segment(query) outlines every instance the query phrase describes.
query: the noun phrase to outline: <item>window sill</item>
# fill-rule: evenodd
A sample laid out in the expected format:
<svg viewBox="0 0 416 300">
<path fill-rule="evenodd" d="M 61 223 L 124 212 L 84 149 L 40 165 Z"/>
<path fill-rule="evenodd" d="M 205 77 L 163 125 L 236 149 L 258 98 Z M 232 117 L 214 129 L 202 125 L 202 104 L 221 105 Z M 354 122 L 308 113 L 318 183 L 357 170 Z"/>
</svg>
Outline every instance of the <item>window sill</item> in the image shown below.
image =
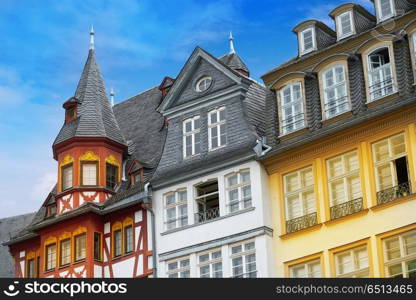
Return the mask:
<svg viewBox="0 0 416 300">
<path fill-rule="evenodd" d="M 323 119 L 322 122 L 324 125 L 328 125 L 334 123 L 338 121 L 346 118 L 352 115 L 352 111 L 350 110 L 347 111 L 336 115 L 335 116 Z"/>
<path fill-rule="evenodd" d="M 70 263 L 68 264 L 63 265 L 58 268 L 60 271 L 60 269 L 64 269 L 70 266 Z"/>
<path fill-rule="evenodd" d="M 304 127 L 302 128 L 301 128 L 291 132 L 279 135 L 278 138 L 282 140 L 287 140 L 300 135 L 304 133 L 308 130 L 308 127 Z"/>
<path fill-rule="evenodd" d="M 207 151 L 209 152 L 213 152 L 226 147 L 226 145 L 224 145 L 219 147 L 213 148 L 211 148 Z"/>
<path fill-rule="evenodd" d="M 319 223 L 310 227 L 305 228 L 295 232 L 290 233 L 286 233 L 282 235 L 278 236 L 282 239 L 285 239 L 290 238 L 297 235 L 304 234 L 310 231 L 314 231 L 320 229 L 323 225 L 323 223 Z"/>
<path fill-rule="evenodd" d="M 161 235 L 162 236 L 170 234 L 188 229 L 199 226 L 207 224 L 231 217 L 249 212 L 255 210 L 255 207 L 251 207 L 246 209 L 245 209 L 234 212 L 205 222 L 200 223 L 196 223 L 188 225 L 178 228 L 173 229 L 168 231 L 162 232 Z"/>
<path fill-rule="evenodd" d="M 200 154 L 193 154 L 195 155 L 187 156 L 185 157 L 184 155 L 183 160 L 189 160 L 200 156 Z"/>
<path fill-rule="evenodd" d="M 324 224 L 328 226 L 337 224 L 337 223 L 346 221 L 346 220 L 355 218 L 360 216 L 365 215 L 369 212 L 369 209 L 367 208 L 360 211 L 335 219 L 329 220 L 324 222 Z"/>
<path fill-rule="evenodd" d="M 399 96 L 399 92 L 397 91 L 393 92 L 393 93 L 386 96 L 369 101 L 368 100 L 366 104 L 368 107 L 372 107 L 383 104 L 396 98 Z"/>
<path fill-rule="evenodd" d="M 122 255 L 115 257 L 114 257 L 111 259 L 113 262 L 119 260 L 123 258 L 125 258 L 132 255 L 134 252 L 128 252 L 130 253 L 126 253 Z"/>
<path fill-rule="evenodd" d="M 74 262 L 73 265 L 75 265 L 83 263 L 87 260 L 85 258 Z"/>
<path fill-rule="evenodd" d="M 52 269 L 46 270 L 45 269 L 44 274 L 48 274 L 53 272 L 57 269 L 54 268 Z"/>
<path fill-rule="evenodd" d="M 409 195 L 404 197 L 396 198 L 396 199 L 389 202 L 373 206 L 371 208 L 372 211 L 377 211 L 382 210 L 386 208 L 406 202 L 413 200 L 415 200 L 416 195 L 415 194 L 411 194 Z"/>
</svg>

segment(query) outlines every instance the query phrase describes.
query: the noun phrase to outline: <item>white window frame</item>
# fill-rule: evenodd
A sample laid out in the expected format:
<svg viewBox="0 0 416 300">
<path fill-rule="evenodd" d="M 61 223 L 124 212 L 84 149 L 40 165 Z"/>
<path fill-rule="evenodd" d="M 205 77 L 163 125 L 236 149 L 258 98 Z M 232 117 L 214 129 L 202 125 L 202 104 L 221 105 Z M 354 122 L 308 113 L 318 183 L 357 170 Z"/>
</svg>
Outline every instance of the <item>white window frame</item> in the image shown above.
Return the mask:
<svg viewBox="0 0 416 300">
<path fill-rule="evenodd" d="M 166 273 L 167 277 L 172 278 L 190 278 L 191 266 L 191 261 L 189 255 L 188 257 L 184 257 L 166 262 Z M 177 263 L 177 267 L 178 268 L 169 270 L 169 265 L 176 263 Z M 185 261 L 189 261 L 187 265 L 182 267 L 181 263 Z M 184 272 L 185 273 L 188 272 L 189 276 L 183 276 Z M 177 277 L 173 277 L 172 275 L 175 275 L 176 273 Z"/>
<path fill-rule="evenodd" d="M 205 76 L 198 80 L 195 86 L 195 90 L 200 93 L 207 91 L 211 86 L 213 81 L 212 77 L 208 76 Z M 210 81 L 208 85 L 204 88 L 206 89 L 201 89 L 200 85 L 201 85 L 202 82 L 206 81 L 208 80 Z"/>
<path fill-rule="evenodd" d="M 381 22 L 393 17 L 396 16 L 396 10 L 394 0 L 388 0 L 391 8 L 391 14 L 387 16 L 382 16 L 381 5 L 381 0 L 376 0 L 376 11 L 378 22 Z"/>
<path fill-rule="evenodd" d="M 366 245 L 360 246 L 341 252 L 337 253 L 334 255 L 336 271 L 336 277 L 351 278 L 365 278 L 369 277 L 370 273 L 370 267 L 369 269 L 370 264 L 369 259 L 368 250 Z M 339 262 L 340 256 L 348 255 L 350 259 L 350 263 L 352 264 L 352 271 L 345 273 L 340 273 L 340 260 Z M 363 268 L 359 268 L 360 263 L 357 254 L 365 249 L 367 255 L 366 257 L 367 263 L 367 267 Z"/>
<path fill-rule="evenodd" d="M 183 157 L 186 158 L 192 157 L 200 154 L 201 150 L 201 137 L 200 133 L 201 129 L 201 122 L 199 128 L 195 128 L 195 122 L 196 120 L 200 120 L 200 116 L 195 116 L 195 117 L 187 119 L 183 121 Z M 191 144 L 192 142 L 192 154 L 187 156 L 186 150 L 187 146 L 186 138 L 189 136 L 193 137 L 192 138 Z M 199 134 L 200 139 L 199 141 L 200 149 L 198 153 L 196 151 L 196 145 L 195 138 L 196 134 Z M 191 122 L 191 130 L 190 132 L 186 132 L 186 125 Z"/>
<path fill-rule="evenodd" d="M 245 169 L 237 172 L 232 173 L 225 176 L 226 195 L 227 203 L 227 208 L 228 213 L 233 213 L 242 210 L 251 208 L 253 205 L 252 201 L 251 180 L 251 174 L 250 169 Z M 250 186 L 250 198 L 243 198 L 243 189 Z M 234 176 L 237 176 L 237 184 L 230 186 L 229 183 L 229 179 Z M 232 201 L 230 197 L 230 192 L 237 190 L 237 199 Z M 249 181 L 243 182 L 243 173 L 248 173 Z M 238 209 L 233 209 L 236 207 Z"/>
<path fill-rule="evenodd" d="M 367 62 L 367 68 L 368 78 L 367 78 L 369 94 L 369 98 L 367 102 L 373 102 L 393 94 L 396 93 L 396 80 L 394 72 L 393 64 L 394 60 L 394 56 L 391 50 L 391 45 L 384 45 L 371 50 L 372 51 L 368 53 L 366 58 Z M 389 93 L 384 92 L 384 95 L 382 89 L 385 89 L 387 85 L 385 85 L 382 87 L 380 86 L 380 90 L 382 91 L 382 96 L 375 97 L 373 92 L 371 89 L 375 84 L 373 81 L 373 74 L 378 73 L 381 78 L 379 83 L 381 84 L 386 81 L 385 69 L 390 69 L 390 73 L 392 85 L 392 91 Z M 389 56 L 389 63 L 383 65 L 375 69 L 372 69 L 370 56 L 379 50 L 385 49 L 386 48 L 388 52 Z"/>
<path fill-rule="evenodd" d="M 230 266 L 231 270 L 230 271 L 231 277 L 236 278 L 256 278 L 258 273 L 257 266 L 256 245 L 255 240 L 248 240 L 250 241 L 246 241 L 230 245 L 229 247 L 230 259 Z M 237 265 L 243 267 L 243 273 L 235 275 L 233 269 L 234 269 L 233 260 L 238 258 L 242 257 L 242 265 Z M 246 269 L 248 265 L 254 263 L 252 262 L 248 262 L 248 257 L 254 254 L 255 258 L 254 264 L 256 265 L 256 270 L 254 271 L 248 272 L 250 271 Z M 242 252 L 232 253 L 233 247 L 238 247 L 241 246 Z M 252 249 L 246 250 L 246 245 L 254 243 L 254 248 Z M 255 273 L 255 277 L 250 277 L 251 273 Z"/>
<path fill-rule="evenodd" d="M 324 70 L 322 74 L 322 78 L 324 93 L 324 110 L 325 118 L 328 119 L 332 118 L 336 116 L 344 113 L 350 111 L 349 94 L 349 88 L 347 78 L 347 74 L 345 66 L 342 64 L 336 64 Z M 341 67 L 342 69 L 344 80 L 341 82 L 336 82 L 336 69 Z M 328 88 L 326 76 L 330 73 L 332 73 L 334 84 Z M 331 103 L 334 102 L 336 106 L 332 107 L 330 106 L 330 102 L 328 96 L 329 91 L 333 90 L 335 93 L 335 98 L 331 99 Z M 338 88 L 344 85 L 345 92 L 345 96 L 338 95 Z M 330 110 L 335 110 L 335 114 L 330 114 Z M 345 97 L 345 101 L 341 101 L 344 99 Z M 340 109 L 345 108 L 346 109 Z"/>
<path fill-rule="evenodd" d="M 300 32 L 299 35 L 300 51 L 300 55 L 304 55 L 316 50 L 316 39 L 315 28 L 313 27 L 308 27 Z M 312 34 L 312 47 L 309 49 L 305 49 L 304 38 L 305 33 L 310 31 Z"/>
<path fill-rule="evenodd" d="M 220 248 L 216 248 L 218 249 L 211 249 L 208 251 L 202 252 L 197 254 L 197 260 L 198 276 L 201 278 L 223 278 L 224 274 L 224 269 L 222 249 Z M 214 264 L 215 265 L 219 265 L 217 264 L 221 264 L 221 276 L 215 276 Z M 207 274 L 209 276 L 202 276 L 201 269 L 201 268 L 206 267 L 210 268 Z M 200 257 L 207 255 L 208 255 L 208 260 L 203 262 L 200 262 Z M 213 254 L 220 252 L 220 257 L 213 257 Z"/>
<path fill-rule="evenodd" d="M 189 224 L 188 207 L 188 202 L 187 197 L 188 199 L 187 190 L 185 189 L 180 189 L 173 192 L 166 193 L 163 197 L 164 211 L 164 226 L 165 230 L 172 230 L 186 226 Z M 175 209 L 175 215 L 176 219 L 169 221 L 168 217 L 168 213 L 167 213 L 169 209 Z M 175 201 L 171 204 L 167 204 L 167 198 L 173 195 Z M 186 206 L 185 210 L 187 215 L 180 215 L 181 210 L 179 209 L 183 206 Z M 180 200 L 180 194 L 186 195 L 186 199 L 181 201 Z M 168 227 L 168 223 L 172 223 L 175 222 L 175 227 L 171 228 Z M 181 224 L 181 220 L 186 219 L 185 224 Z"/>
<path fill-rule="evenodd" d="M 306 127 L 306 116 L 304 107 L 303 86 L 302 82 L 299 81 L 290 83 L 283 87 L 280 91 L 280 102 L 281 120 L 280 125 L 281 123 L 281 134 L 286 135 L 297 131 L 302 129 Z M 295 105 L 300 105 L 300 111 L 295 113 L 290 116 L 286 116 L 285 109 L 286 107 L 290 106 L 293 113 Z M 288 88 L 290 91 L 290 102 L 284 104 L 284 93 Z M 300 93 L 300 99 L 294 99 L 294 87 L 299 85 Z M 286 129 L 288 124 L 293 124 L 294 129 L 290 130 Z M 294 120 L 289 123 L 287 121 L 288 118 L 292 118 Z M 298 121 L 300 125 L 298 127 Z M 298 117 L 301 116 L 301 118 Z"/>
<path fill-rule="evenodd" d="M 318 278 L 322 277 L 322 266 L 320 258 L 294 265 L 289 266 L 289 277 L 292 278 L 299 278 L 294 276 L 293 269 L 303 267 L 305 270 L 306 277 L 303 278 Z M 311 266 L 316 264 L 320 266 L 319 274 L 320 272 L 319 277 L 314 277 L 310 276 L 312 273 L 310 267 Z"/>
<path fill-rule="evenodd" d="M 416 260 L 416 253 L 406 255 L 404 241 L 404 237 L 411 235 L 416 235 L 416 230 L 412 230 L 407 232 L 389 237 L 382 240 L 383 244 L 384 265 L 387 278 L 388 277 L 392 277 L 392 275 L 398 275 L 396 274 L 389 274 L 389 267 L 396 265 L 401 265 L 403 277 L 406 278 L 409 276 L 406 264 L 411 261 Z M 399 239 L 399 245 L 400 257 L 389 260 L 388 259 L 386 243 L 388 241 L 397 238 Z"/>
<path fill-rule="evenodd" d="M 348 179 L 352 177 L 358 176 L 360 183 L 360 197 L 362 197 L 362 188 L 360 174 L 360 170 L 359 159 L 357 149 L 349 152 L 327 159 L 326 163 L 327 165 L 327 171 L 328 185 L 329 195 L 331 207 L 337 205 L 351 201 L 360 198 L 353 198 L 349 191 Z M 331 183 L 339 181 L 343 180 L 344 197 L 345 201 L 344 202 L 336 203 L 334 201 L 334 195 L 332 194 L 332 190 Z M 343 174 L 331 178 L 330 173 L 330 161 L 341 158 L 342 162 Z M 357 158 L 358 164 L 358 169 L 350 171 L 346 171 L 345 166 L 346 166 L 345 157 L 352 154 L 355 154 Z"/>
<path fill-rule="evenodd" d="M 353 18 L 353 14 L 352 11 L 348 11 L 341 14 L 336 17 L 337 30 L 337 34 L 338 40 L 340 40 L 355 34 L 355 26 Z M 351 32 L 347 33 L 345 33 L 343 32 L 342 21 L 342 17 L 346 15 L 349 15 L 350 24 L 351 28 Z"/>
<path fill-rule="evenodd" d="M 220 148 L 225 147 L 227 143 L 227 137 L 226 120 L 226 116 L 225 116 L 224 120 L 220 120 L 220 114 L 223 110 L 226 115 L 226 107 L 224 106 L 223 106 L 208 112 L 208 133 L 209 151 L 213 151 Z M 217 128 L 217 138 L 216 136 L 218 146 L 214 148 L 212 145 L 212 134 L 213 128 Z M 211 116 L 215 114 L 216 115 L 217 121 L 218 122 L 212 123 L 212 121 Z M 221 136 L 225 134 L 225 143 L 221 145 Z M 225 132 L 224 134 L 221 130 L 221 126 L 222 124 L 225 128 Z"/>
<path fill-rule="evenodd" d="M 286 221 L 290 221 L 290 220 L 302 217 L 313 213 L 317 213 L 316 201 L 314 187 L 315 182 L 314 181 L 315 179 L 313 175 L 313 166 L 309 166 L 304 168 L 288 173 L 283 176 L 284 196 L 285 201 L 285 205 Z M 312 185 L 298 188 L 297 190 L 289 192 L 286 191 L 286 176 L 293 175 L 291 174 L 296 173 L 298 177 L 298 182 L 302 182 L 301 176 L 301 172 L 306 170 L 310 169 L 312 173 Z M 298 194 L 299 199 L 301 207 L 301 214 L 299 217 L 289 218 L 289 209 L 288 196 L 294 195 Z M 304 198 L 303 194 L 312 191 L 313 195 L 314 211 L 312 212 L 306 212 L 306 203 L 307 199 Z"/>
</svg>

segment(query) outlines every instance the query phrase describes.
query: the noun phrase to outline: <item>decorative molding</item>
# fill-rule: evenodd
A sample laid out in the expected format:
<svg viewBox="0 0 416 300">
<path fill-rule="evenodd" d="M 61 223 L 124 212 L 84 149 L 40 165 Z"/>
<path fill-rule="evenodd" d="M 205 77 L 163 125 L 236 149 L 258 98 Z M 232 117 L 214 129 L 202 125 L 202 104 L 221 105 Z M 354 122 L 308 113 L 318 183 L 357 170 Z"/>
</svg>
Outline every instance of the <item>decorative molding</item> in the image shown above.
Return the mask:
<svg viewBox="0 0 416 300">
<path fill-rule="evenodd" d="M 63 233 L 59 236 L 59 240 L 63 240 L 71 238 L 71 233 L 69 232 L 65 232 Z"/>
<path fill-rule="evenodd" d="M 87 228 L 82 226 L 80 226 L 73 232 L 73 236 L 74 236 L 87 232 Z"/>
<path fill-rule="evenodd" d="M 80 157 L 80 160 L 83 161 L 97 161 L 99 160 L 98 156 L 97 156 L 91 151 L 87 151 L 85 154 Z"/>
<path fill-rule="evenodd" d="M 56 237 L 53 237 L 51 236 L 49 237 L 45 240 L 44 245 L 46 246 L 50 244 L 56 243 L 57 240 Z"/>
<path fill-rule="evenodd" d="M 105 162 L 116 166 L 120 167 L 120 163 L 118 161 L 114 156 L 110 154 L 110 155 L 105 158 Z"/>
<path fill-rule="evenodd" d="M 61 167 L 69 164 L 74 162 L 74 160 L 72 156 L 68 155 L 66 155 L 62 161 L 61 160 L 60 167 Z"/>
</svg>

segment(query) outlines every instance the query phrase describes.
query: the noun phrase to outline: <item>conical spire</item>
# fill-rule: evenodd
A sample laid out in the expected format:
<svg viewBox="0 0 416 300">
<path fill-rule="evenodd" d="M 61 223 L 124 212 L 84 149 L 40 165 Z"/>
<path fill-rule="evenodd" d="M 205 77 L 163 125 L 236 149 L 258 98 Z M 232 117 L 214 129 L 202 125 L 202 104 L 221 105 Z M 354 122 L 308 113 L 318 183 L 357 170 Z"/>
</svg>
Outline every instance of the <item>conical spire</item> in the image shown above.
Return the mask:
<svg viewBox="0 0 416 300">
<path fill-rule="evenodd" d="M 105 137 L 122 144 L 126 144 L 113 112 L 111 104 L 107 97 L 103 80 L 98 65 L 96 61 L 95 52 L 90 46 L 89 53 L 74 96 L 77 100 L 79 104 L 77 110 L 78 121 L 72 123 L 64 124 L 64 128 L 67 124 L 70 128 L 66 130 L 62 129 L 54 143 L 55 144 L 72 137 Z M 92 38 L 92 47 L 94 42 Z"/>
<path fill-rule="evenodd" d="M 230 49 L 229 54 L 231 54 L 235 53 L 234 45 L 233 41 L 234 39 L 232 35 L 232 34 L 231 30 L 229 36 L 230 45 Z"/>
<path fill-rule="evenodd" d="M 90 50 L 94 50 L 94 30 L 93 26 L 91 26 L 90 35 Z"/>
<path fill-rule="evenodd" d="M 230 49 L 228 53 L 219 59 L 221 61 L 229 67 L 234 70 L 237 71 L 246 76 L 249 76 L 249 70 L 245 64 L 237 54 L 234 47 L 234 38 L 231 31 L 230 30 L 229 39 L 230 45 Z"/>
</svg>

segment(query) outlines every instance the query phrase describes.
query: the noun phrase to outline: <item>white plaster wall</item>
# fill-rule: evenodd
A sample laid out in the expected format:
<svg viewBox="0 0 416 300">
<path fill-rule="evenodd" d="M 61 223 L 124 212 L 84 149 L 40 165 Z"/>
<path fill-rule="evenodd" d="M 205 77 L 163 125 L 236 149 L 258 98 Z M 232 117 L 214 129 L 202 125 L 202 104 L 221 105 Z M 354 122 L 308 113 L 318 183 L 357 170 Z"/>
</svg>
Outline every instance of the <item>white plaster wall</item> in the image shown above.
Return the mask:
<svg viewBox="0 0 416 300">
<path fill-rule="evenodd" d="M 131 258 L 115 263 L 112 266 L 114 278 L 131 278 L 133 275 L 134 266 L 134 262 L 135 258 L 131 256 Z"/>
</svg>

